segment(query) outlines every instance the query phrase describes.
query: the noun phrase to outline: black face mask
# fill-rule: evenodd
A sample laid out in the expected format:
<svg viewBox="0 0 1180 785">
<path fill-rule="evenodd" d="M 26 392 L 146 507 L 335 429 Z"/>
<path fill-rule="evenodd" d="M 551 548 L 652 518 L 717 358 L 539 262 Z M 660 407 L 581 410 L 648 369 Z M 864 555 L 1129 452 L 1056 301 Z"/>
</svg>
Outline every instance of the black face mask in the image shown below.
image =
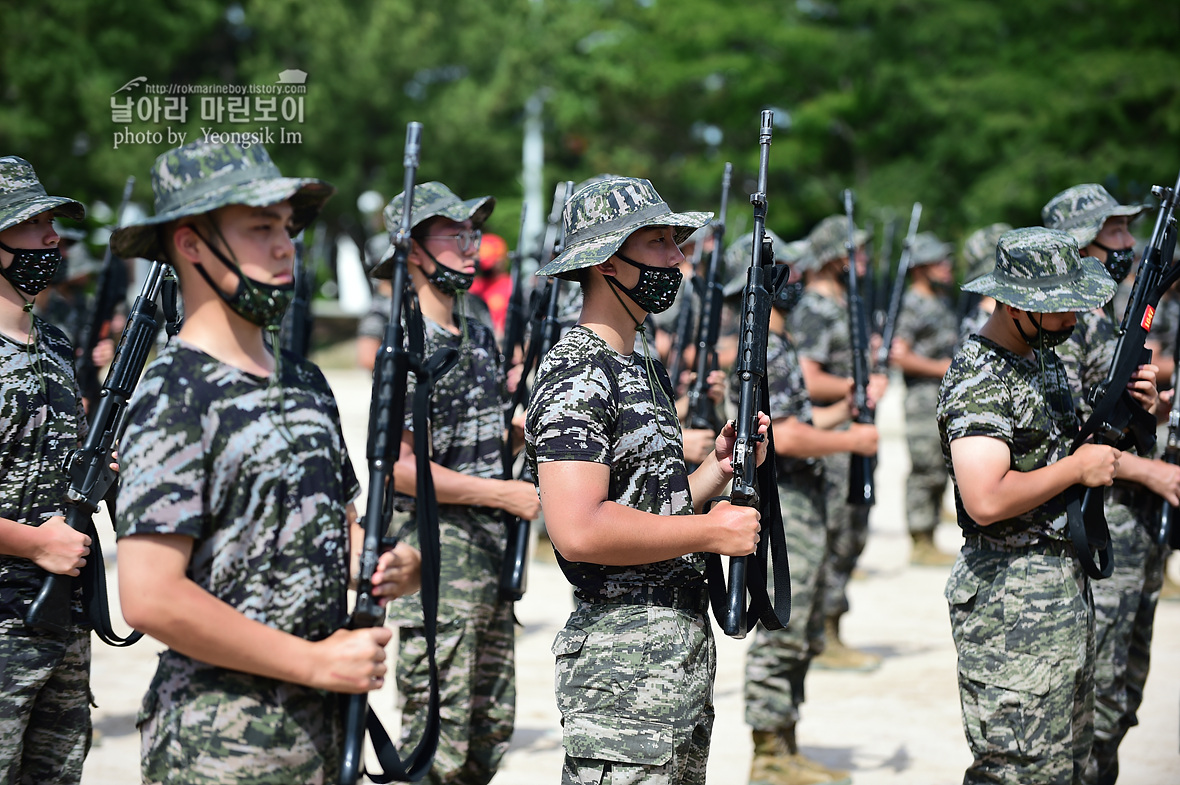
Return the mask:
<svg viewBox="0 0 1180 785">
<path fill-rule="evenodd" d="M 1013 317 L 1014 324 L 1021 336 L 1030 347 L 1037 347 L 1042 350 L 1046 348 L 1054 348 L 1066 342 L 1074 331 L 1074 325 L 1064 329 L 1054 331 L 1046 330 L 1042 325 L 1032 321 L 1037 328 L 1036 334 L 1028 336 L 1017 319 Z"/>
<path fill-rule="evenodd" d="M 0 248 L 13 255 L 13 259 L 7 268 L 0 268 L 0 274 L 16 288 L 28 295 L 34 296 L 44 290 L 52 281 L 62 261 L 61 251 L 57 247 L 40 249 L 14 249 L 0 242 Z"/>
<path fill-rule="evenodd" d="M 631 300 L 645 311 L 651 314 L 663 313 L 673 305 L 679 290 L 683 276 L 678 267 L 660 268 L 640 263 L 628 258 L 617 251 L 615 256 L 640 270 L 639 279 L 634 287 L 628 288 L 619 283 L 615 276 L 606 276 L 607 282 L 628 296 Z"/>
<path fill-rule="evenodd" d="M 467 291 L 473 285 L 475 274 L 462 272 L 450 269 L 441 264 L 435 256 L 422 245 L 422 249 L 435 265 L 434 271 L 426 276 L 431 283 L 444 295 L 454 297 L 463 292 Z"/>
<path fill-rule="evenodd" d="M 1111 276 L 1117 283 L 1121 283 L 1129 273 L 1134 260 L 1134 248 L 1118 249 L 1112 249 L 1094 240 L 1091 244 L 1105 251 L 1107 255 L 1104 265 Z"/>
<path fill-rule="evenodd" d="M 194 265 L 197 271 L 225 303 L 236 313 L 248 321 L 263 328 L 276 328 L 280 325 L 284 315 L 294 296 L 294 284 L 272 285 L 263 283 L 247 277 L 236 264 L 231 261 L 215 246 L 198 233 L 198 235 L 218 260 L 235 273 L 240 281 L 233 295 L 226 295 L 213 281 L 200 264 Z"/>
</svg>

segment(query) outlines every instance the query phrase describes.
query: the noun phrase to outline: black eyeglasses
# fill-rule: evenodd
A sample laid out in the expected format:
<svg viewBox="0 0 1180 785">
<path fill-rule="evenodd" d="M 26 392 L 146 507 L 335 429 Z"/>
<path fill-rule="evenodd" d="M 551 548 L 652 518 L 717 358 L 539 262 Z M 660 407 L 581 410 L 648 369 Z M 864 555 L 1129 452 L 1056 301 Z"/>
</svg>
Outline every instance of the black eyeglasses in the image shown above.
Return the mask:
<svg viewBox="0 0 1180 785">
<path fill-rule="evenodd" d="M 476 250 L 480 247 L 482 236 L 482 230 L 466 230 L 455 234 L 439 235 L 427 235 L 423 239 L 455 239 L 459 252 L 466 253 Z"/>
</svg>

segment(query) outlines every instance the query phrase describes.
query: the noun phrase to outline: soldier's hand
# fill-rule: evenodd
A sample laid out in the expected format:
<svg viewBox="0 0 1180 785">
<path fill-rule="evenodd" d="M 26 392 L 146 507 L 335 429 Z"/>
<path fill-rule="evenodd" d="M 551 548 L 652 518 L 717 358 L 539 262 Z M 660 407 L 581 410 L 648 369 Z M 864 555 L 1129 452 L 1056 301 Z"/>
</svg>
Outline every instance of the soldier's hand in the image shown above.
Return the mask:
<svg viewBox="0 0 1180 785">
<path fill-rule="evenodd" d="M 888 375 L 880 373 L 874 373 L 870 375 L 866 389 L 867 404 L 870 409 L 875 409 L 878 403 L 883 396 L 888 386 Z"/>
<path fill-rule="evenodd" d="M 682 430 L 683 442 L 683 453 L 686 462 L 699 465 L 704 462 L 710 452 L 715 449 L 716 434 L 710 429 L 694 429 L 686 428 Z"/>
<path fill-rule="evenodd" d="M 871 424 L 863 424 L 854 422 L 849 425 L 848 433 L 853 442 L 851 452 L 860 455 L 875 455 L 878 451 L 878 431 L 876 426 Z"/>
<path fill-rule="evenodd" d="M 1073 455 L 1080 461 L 1079 474 L 1079 482 L 1087 487 L 1110 486 L 1117 474 L 1118 460 L 1121 455 L 1120 451 L 1110 446 L 1090 443 L 1081 445 Z"/>
<path fill-rule="evenodd" d="M 1127 387 L 1132 397 L 1149 413 L 1155 415 L 1159 407 L 1159 394 L 1156 383 L 1159 368 L 1152 364 L 1145 364 L 1138 367 Z"/>
<path fill-rule="evenodd" d="M 530 482 L 515 480 L 501 481 L 498 502 L 495 506 L 505 510 L 524 520 L 534 520 L 540 515 L 540 501 L 535 486 Z"/>
<path fill-rule="evenodd" d="M 418 549 L 404 542 L 399 542 L 394 548 L 381 554 L 376 569 L 372 575 L 373 595 L 378 598 L 378 603 L 382 608 L 392 599 L 419 591 L 421 587 L 421 554 Z"/>
<path fill-rule="evenodd" d="M 731 505 L 729 502 L 719 502 L 706 514 L 712 527 L 711 536 L 714 545 L 709 551 L 726 556 L 745 556 L 753 553 L 759 541 L 760 515 L 756 508 Z"/>
<path fill-rule="evenodd" d="M 392 630 L 383 626 L 353 630 L 338 630 L 327 638 L 313 644 L 314 660 L 309 686 L 327 691 L 356 694 L 378 689 L 383 686 L 386 671 L 384 647 L 392 638 Z"/>
<path fill-rule="evenodd" d="M 53 516 L 37 527 L 38 540 L 36 550 L 30 557 L 38 566 L 50 573 L 77 577 L 80 573 L 80 569 L 85 566 L 92 542 L 89 536 L 70 527 L 63 516 Z"/>
<path fill-rule="evenodd" d="M 1180 467 L 1160 460 L 1151 460 L 1150 469 L 1144 483 L 1147 488 L 1161 497 L 1170 504 L 1174 506 L 1180 506 Z"/>
</svg>

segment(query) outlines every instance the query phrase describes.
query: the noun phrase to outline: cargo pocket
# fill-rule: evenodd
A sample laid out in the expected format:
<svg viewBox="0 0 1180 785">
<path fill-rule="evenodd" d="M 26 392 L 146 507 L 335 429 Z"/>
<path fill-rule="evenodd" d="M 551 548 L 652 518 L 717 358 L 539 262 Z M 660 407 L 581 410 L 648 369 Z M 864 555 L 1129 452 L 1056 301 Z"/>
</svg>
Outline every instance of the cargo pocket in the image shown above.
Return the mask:
<svg viewBox="0 0 1180 785">
<path fill-rule="evenodd" d="M 565 716 L 564 722 L 564 747 L 567 754 L 574 757 L 645 766 L 663 766 L 671 760 L 673 751 L 672 728 L 669 724 L 605 714 L 584 713 Z"/>
<path fill-rule="evenodd" d="M 1062 720 L 1048 715 L 1052 707 L 1047 705 L 1047 698 L 1054 683 L 1054 670 L 1049 660 L 1031 655 L 963 641 L 959 647 L 958 671 L 963 708 L 964 725 L 971 747 L 977 758 L 997 753 L 1010 757 L 1014 753 L 1029 759 L 1045 758 L 1054 741 L 1051 726 Z"/>
<path fill-rule="evenodd" d="M 151 684 L 142 701 L 136 720 L 135 727 L 142 730 L 142 726 L 152 718 L 158 709 L 159 703 L 158 695 L 155 689 L 155 685 Z"/>
</svg>

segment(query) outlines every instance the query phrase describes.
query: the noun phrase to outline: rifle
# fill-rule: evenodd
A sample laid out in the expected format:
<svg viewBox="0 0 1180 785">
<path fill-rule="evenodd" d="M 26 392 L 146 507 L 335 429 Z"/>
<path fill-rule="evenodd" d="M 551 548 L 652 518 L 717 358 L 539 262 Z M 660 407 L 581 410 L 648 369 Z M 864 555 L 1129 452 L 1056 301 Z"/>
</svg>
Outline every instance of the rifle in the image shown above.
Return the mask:
<svg viewBox="0 0 1180 785">
<path fill-rule="evenodd" d="M 93 306 L 87 319 L 83 320 L 74 341 L 75 351 L 75 375 L 86 404 L 86 410 L 93 422 L 94 407 L 100 392 L 98 370 L 92 359 L 94 349 L 103 336 L 103 328 L 109 324 L 117 307 L 125 298 L 128 285 L 127 272 L 123 260 L 115 256 L 108 241 L 97 281 Z M 126 181 L 120 204 L 115 214 L 114 227 L 118 228 L 133 191 L 135 180 L 134 176 L 129 176 Z"/>
<path fill-rule="evenodd" d="M 715 405 L 708 397 L 710 372 L 718 367 L 716 344 L 719 336 L 723 302 L 723 288 L 719 280 L 728 201 L 732 172 L 732 164 L 727 162 L 723 173 L 721 203 L 718 220 L 713 224 L 714 244 L 706 275 L 700 288 L 701 306 L 696 334 L 695 377 L 688 391 L 688 427 L 694 429 L 708 429 L 716 433 L 722 428 Z M 770 129 L 766 126 L 765 158 L 770 142 Z M 763 211 L 761 228 L 765 237 L 764 215 Z M 765 181 L 760 186 L 760 193 L 765 191 Z"/>
<path fill-rule="evenodd" d="M 92 543 L 90 556 L 80 575 L 85 615 L 99 638 L 109 645 L 120 647 L 133 645 L 143 635 L 134 631 L 125 638 L 114 632 L 110 618 L 102 551 L 93 519 L 100 501 L 105 500 L 111 519 L 115 518 L 115 495 L 117 491 L 117 474 L 110 467 L 112 452 L 124 432 L 127 407 L 156 339 L 158 329 L 156 300 L 170 278 L 174 283 L 172 269 L 158 259 L 151 265 L 140 294 L 134 302 L 115 357 L 92 412 L 92 422 L 83 447 L 68 456 L 65 468 L 68 478 L 66 523 L 71 527 L 90 536 Z M 69 633 L 74 579 L 66 575 L 47 574 L 38 595 L 30 605 L 24 621 L 28 626 L 61 636 Z M 169 322 L 176 314 L 169 312 Z"/>
<path fill-rule="evenodd" d="M 314 319 L 311 308 L 314 284 L 314 272 L 306 260 L 302 233 L 294 240 L 295 252 L 293 272 L 294 276 L 294 297 L 285 317 L 283 327 L 282 348 L 300 357 L 306 357 L 310 348 L 310 342 Z"/>
<path fill-rule="evenodd" d="M 882 341 L 875 361 L 878 368 L 887 368 L 890 349 L 899 312 L 914 241 L 916 236 L 922 210 L 922 203 L 914 202 L 907 234 L 904 240 L 891 293 L 889 305 L 881 330 Z"/>
<path fill-rule="evenodd" d="M 526 568 L 532 523 L 503 510 L 501 516 L 507 530 L 507 544 L 501 569 L 499 593 L 502 599 L 515 602 L 522 599 L 527 583 Z M 507 311 L 503 352 L 509 364 L 513 362 L 519 347 L 522 359 L 525 355 L 524 344 L 525 320 L 523 286 L 523 247 L 526 213 L 523 207 L 516 249 L 510 258 L 512 288 Z M 521 395 L 514 394 L 504 408 L 504 437 L 501 447 L 502 473 L 505 480 L 513 479 L 515 456 L 512 449 L 512 420 L 517 408 L 524 400 L 522 389 L 527 389 L 523 373 L 517 388 Z"/>
<path fill-rule="evenodd" d="M 1155 420 L 1125 389 L 1139 366 L 1150 361 L 1151 353 L 1145 344 L 1160 296 L 1180 277 L 1180 265 L 1171 262 L 1176 240 L 1176 201 L 1180 188 L 1179 175 L 1175 187 L 1153 186 L 1152 193 L 1161 201 L 1157 220 L 1137 273 L 1129 301 L 1120 326 L 1114 356 L 1105 379 L 1087 392 L 1087 401 L 1092 407 L 1092 414 L 1082 426 L 1071 447 L 1071 453 L 1091 436 L 1096 443 L 1114 446 L 1121 450 L 1135 447 L 1141 455 L 1149 455 L 1155 446 Z M 1082 567 L 1092 579 L 1108 578 L 1113 569 L 1110 537 L 1104 510 L 1105 488 L 1087 488 L 1082 491 L 1080 512 L 1074 497 L 1067 505 L 1069 532 Z M 1099 558 L 1096 565 L 1093 557 L 1096 552 Z"/>
<path fill-rule="evenodd" d="M 1166 546 L 1176 549 L 1180 548 L 1180 528 L 1175 526 L 1176 507 L 1164 500 L 1161 505 L 1159 525 L 1157 533 L 1157 545 L 1162 548 Z M 1173 399 L 1168 421 L 1168 436 L 1161 460 L 1172 465 L 1180 465 L 1180 401 Z M 1173 351 L 1174 369 L 1172 377 L 1172 389 L 1175 391 L 1180 383 L 1180 328 L 1178 328 Z"/>
<path fill-rule="evenodd" d="M 887 302 L 883 307 L 882 297 L 883 281 L 888 279 L 891 265 L 890 261 L 896 226 L 896 222 L 891 212 L 882 219 L 883 233 L 881 244 L 876 254 L 876 261 L 871 278 L 875 283 L 871 295 L 867 302 L 868 310 L 871 315 L 870 329 L 876 334 L 882 334 L 886 317 Z"/>
<path fill-rule="evenodd" d="M 404 153 L 404 199 L 401 224 L 394 240 L 390 318 L 375 360 L 367 445 L 369 480 L 363 544 L 357 581 L 356 602 L 347 625 L 349 629 L 381 626 L 386 614 L 372 593 L 372 579 L 381 551 L 395 545 L 397 541 L 383 537 L 392 518 L 394 489 L 393 468 L 400 452 L 408 371 L 413 371 L 417 382 L 413 410 L 416 469 L 417 524 L 421 554 L 421 594 L 430 678 L 430 687 L 424 736 L 403 763 L 369 704 L 366 692 L 347 696 L 343 704 L 345 736 L 339 781 L 342 785 L 354 785 L 360 775 L 366 729 L 373 743 L 384 773 L 365 772 L 373 782 L 416 781 L 427 775 L 432 764 L 440 730 L 437 664 L 435 660 L 440 559 L 437 514 L 429 454 L 429 397 L 434 380 L 453 365 L 457 355 L 453 348 L 441 349 L 425 361 L 422 318 L 408 289 L 409 277 L 407 260 L 413 244 L 411 239 L 413 199 L 422 125 L 414 121 L 407 125 Z M 403 311 L 409 328 L 408 337 L 403 328 Z"/>
<path fill-rule="evenodd" d="M 772 432 L 764 437 L 758 433 L 759 410 L 769 411 L 766 375 L 770 312 L 775 291 L 789 272 L 786 266 L 776 269 L 765 225 L 769 151 L 774 113 L 767 109 L 761 113 L 758 191 L 751 195 L 754 219 L 751 261 L 742 298 L 742 313 L 738 358 L 733 370 L 740 382 L 738 414 L 734 424 L 736 435 L 732 457 L 733 475 L 730 502 L 736 506 L 759 507 L 767 537 L 761 538 L 754 555 L 730 557 L 728 583 L 724 597 L 718 597 L 722 585 L 720 556 L 710 555 L 706 564 L 712 609 L 726 635 L 740 639 L 747 634 L 751 614 L 768 629 L 781 629 L 790 617 L 790 583 L 783 526 L 776 487 Z M 767 565 L 769 556 L 773 556 L 775 595 L 772 604 L 767 591 Z M 756 445 L 766 438 L 770 454 L 759 468 L 756 461 Z"/>
<path fill-rule="evenodd" d="M 874 414 L 868 407 L 867 389 L 870 371 L 868 352 L 868 332 L 864 310 L 857 286 L 855 226 L 853 215 L 854 195 L 850 188 L 843 191 L 843 200 L 848 223 L 848 233 L 845 246 L 848 257 L 848 306 L 852 360 L 853 392 L 853 404 L 856 409 L 855 422 L 871 424 L 874 420 Z M 851 454 L 850 460 L 848 504 L 870 506 L 875 503 L 874 482 L 874 471 L 875 457 Z"/>
</svg>

